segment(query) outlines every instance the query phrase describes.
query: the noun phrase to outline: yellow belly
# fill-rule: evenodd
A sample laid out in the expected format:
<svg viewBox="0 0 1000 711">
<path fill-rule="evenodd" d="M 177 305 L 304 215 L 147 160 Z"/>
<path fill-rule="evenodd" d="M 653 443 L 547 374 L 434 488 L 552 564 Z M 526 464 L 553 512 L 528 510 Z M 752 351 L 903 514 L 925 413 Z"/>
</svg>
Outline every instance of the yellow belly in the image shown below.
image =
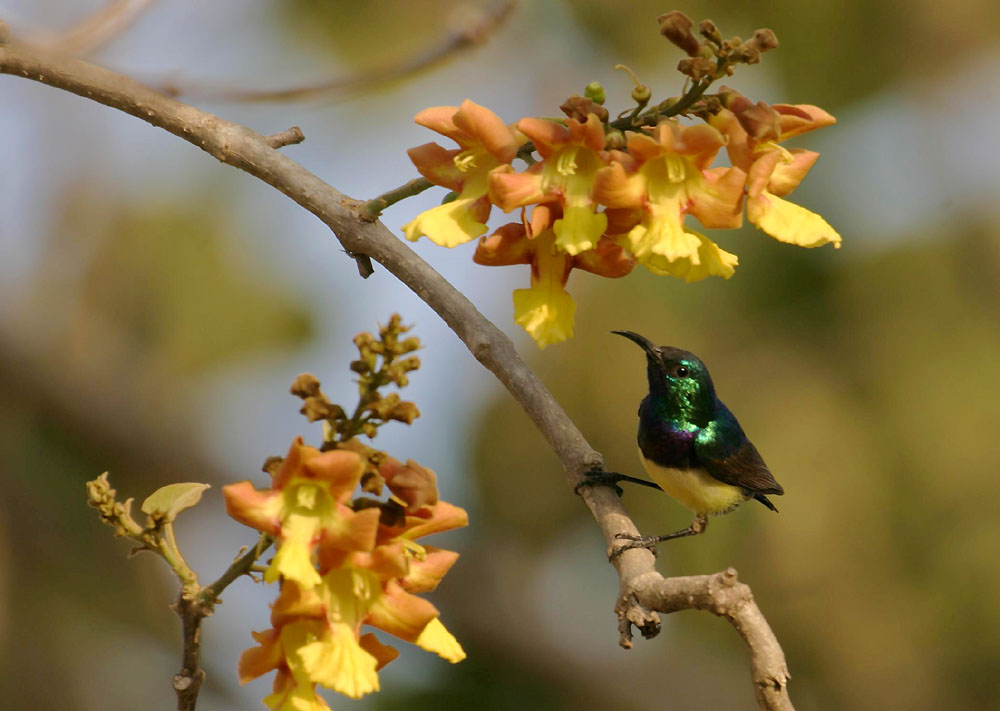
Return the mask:
<svg viewBox="0 0 1000 711">
<path fill-rule="evenodd" d="M 650 478 L 666 492 L 697 514 L 719 514 L 728 512 L 747 499 L 741 488 L 722 482 L 714 478 L 701 468 L 684 470 L 660 466 L 645 458 L 640 451 L 640 458 Z"/>
</svg>

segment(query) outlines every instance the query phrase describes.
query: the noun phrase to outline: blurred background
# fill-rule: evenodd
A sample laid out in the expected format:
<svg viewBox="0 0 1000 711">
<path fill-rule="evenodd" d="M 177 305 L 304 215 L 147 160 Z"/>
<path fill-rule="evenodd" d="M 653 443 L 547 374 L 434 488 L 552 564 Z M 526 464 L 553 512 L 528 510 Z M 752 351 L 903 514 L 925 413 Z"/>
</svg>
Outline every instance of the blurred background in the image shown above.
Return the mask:
<svg viewBox="0 0 1000 711">
<path fill-rule="evenodd" d="M 527 268 L 483 268 L 471 263 L 472 245 L 448 251 L 422 241 L 415 248 L 506 331 L 612 469 L 637 474 L 635 409 L 646 389 L 642 353 L 608 331 L 625 328 L 698 353 L 785 490 L 778 517 L 756 505 L 714 522 L 706 536 L 664 545 L 657 567 L 667 575 L 700 574 L 734 566 L 749 584 L 787 653 L 797 709 L 994 710 L 1000 691 L 1000 497 L 996 495 L 1000 377 L 1000 142 L 995 138 L 1000 87 L 1000 6 L 987 0 L 917 1 L 611 3 L 594 0 L 522 2 L 487 42 L 414 77 L 375 82 L 385 66 L 444 46 L 465 21 L 496 6 L 484 1 L 158 0 L 127 30 L 92 54 L 95 61 L 158 85 L 259 90 L 362 76 L 353 89 L 284 102 L 238 103 L 195 92 L 188 101 L 267 134 L 299 124 L 308 140 L 282 151 L 354 198 L 369 198 L 415 176 L 404 149 L 437 138 L 411 122 L 417 110 L 473 98 L 508 120 L 555 113 L 562 99 L 596 79 L 608 88 L 610 108 L 626 108 L 631 84 L 613 65 L 628 63 L 659 99 L 680 91 L 679 51 L 658 36 L 655 16 L 672 8 L 715 20 L 726 36 L 772 27 L 782 46 L 729 82 L 756 101 L 820 104 L 840 122 L 799 142 L 824 154 L 793 200 L 823 214 L 844 235 L 843 249 L 800 250 L 747 229 L 712 236 L 741 259 L 734 278 L 689 284 L 640 271 L 615 282 L 575 271 L 569 286 L 579 305 L 575 339 L 540 352 L 513 322 L 510 291 L 528 284 Z M 423 303 L 380 268 L 364 282 L 327 229 L 276 191 L 136 119 L 32 82 L 3 75 L 0 79 L 0 368 L 0 685 L 7 707 L 116 711 L 174 707 L 170 678 L 179 667 L 180 625 L 167 607 L 177 589 L 161 560 L 128 552 L 85 504 L 84 482 L 107 470 L 121 495 L 140 499 L 169 481 L 205 481 L 214 486 L 178 523 L 181 546 L 205 581 L 214 578 L 255 534 L 223 516 L 220 485 L 247 478 L 264 483 L 260 465 L 299 434 L 320 441 L 287 391 L 297 373 L 313 371 L 336 402 L 354 403 L 350 338 L 399 311 L 426 345 L 407 394 L 424 412 L 414 425 L 385 428 L 376 444 L 437 470 L 444 498 L 468 508 L 472 525 L 433 542 L 464 554 L 432 599 L 470 656 L 456 667 L 411 647 L 382 673 L 383 691 L 360 701 L 329 695 L 334 709 L 752 709 L 754 705 L 744 646 L 724 621 L 691 611 L 668 617 L 660 637 L 619 650 L 613 610 L 617 582 L 588 511 L 567 489 L 556 458 L 506 393 Z M 204 627 L 206 682 L 200 709 L 258 709 L 272 678 L 237 686 L 235 660 L 266 621 L 275 590 L 242 579 Z M 106 0 L 0 0 L 0 15 L 18 36 L 43 40 L 90 17 Z M 687 526 L 690 514 L 664 496 L 631 488 L 623 500 L 645 534 Z M 387 210 L 383 220 L 393 231 L 443 196 L 438 188 Z"/>
</svg>

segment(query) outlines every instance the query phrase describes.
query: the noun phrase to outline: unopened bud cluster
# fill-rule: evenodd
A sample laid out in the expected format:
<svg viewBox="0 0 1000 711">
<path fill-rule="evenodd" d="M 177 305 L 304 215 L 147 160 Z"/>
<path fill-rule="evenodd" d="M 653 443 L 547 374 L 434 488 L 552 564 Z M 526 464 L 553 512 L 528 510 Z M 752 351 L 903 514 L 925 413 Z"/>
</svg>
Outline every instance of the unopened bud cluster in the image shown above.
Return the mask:
<svg viewBox="0 0 1000 711">
<path fill-rule="evenodd" d="M 129 531 L 125 523 L 131 519 L 131 507 L 132 499 L 128 499 L 123 503 L 118 501 L 116 497 L 116 490 L 110 486 L 107 471 L 97 479 L 87 482 L 88 504 L 97 509 L 102 522 L 115 528 L 115 537 L 121 537 L 127 535 Z"/>
<path fill-rule="evenodd" d="M 354 340 L 360 356 L 350 364 L 351 370 L 358 374 L 359 401 L 352 416 L 348 416 L 342 406 L 332 403 L 322 390 L 318 378 L 308 373 L 298 375 L 289 391 L 304 401 L 300 412 L 312 422 L 325 421 L 328 442 L 345 442 L 361 434 L 374 439 L 379 427 L 391 421 L 395 421 L 411 424 L 421 414 L 414 403 L 402 400 L 397 393 L 383 395 L 379 389 L 391 384 L 401 387 L 408 385 L 408 374 L 420 367 L 419 357 L 409 355 L 420 348 L 420 340 L 414 337 L 401 338 L 410 328 L 401 324 L 401 317 L 395 313 L 386 325 L 380 327 L 378 337 L 366 332 L 355 335 Z"/>
<path fill-rule="evenodd" d="M 421 415 L 416 404 L 402 399 L 398 393 L 381 393 L 382 389 L 389 385 L 404 387 L 409 383 L 408 374 L 420 367 L 420 359 L 412 354 L 422 346 L 416 337 L 404 337 L 411 327 L 403 325 L 400 315 L 393 314 L 386 325 L 379 326 L 378 335 L 366 332 L 356 334 L 353 341 L 358 350 L 358 358 L 351 362 L 350 369 L 358 375 L 359 400 L 352 414 L 348 415 L 344 408 L 332 402 L 322 390 L 320 381 L 313 374 L 305 373 L 297 376 L 290 389 L 291 393 L 304 401 L 300 412 L 312 422 L 324 421 L 324 450 L 346 449 L 359 454 L 365 465 L 360 484 L 363 491 L 380 495 L 386 482 L 381 472 L 391 458 L 386 453 L 362 443 L 357 436 L 375 439 L 379 427 L 393 421 L 411 424 Z"/>
<path fill-rule="evenodd" d="M 733 73 L 733 64 L 755 64 L 759 62 L 761 53 L 778 47 L 778 41 L 773 31 L 765 28 L 757 30 L 751 39 L 745 41 L 738 36 L 725 40 L 717 26 L 710 20 L 703 20 L 698 26 L 698 34 L 694 32 L 694 22 L 685 13 L 675 10 L 660 16 L 657 20 L 660 27 L 660 33 L 690 57 L 679 62 L 678 70 L 698 82 L 706 78 L 713 80 Z"/>
</svg>

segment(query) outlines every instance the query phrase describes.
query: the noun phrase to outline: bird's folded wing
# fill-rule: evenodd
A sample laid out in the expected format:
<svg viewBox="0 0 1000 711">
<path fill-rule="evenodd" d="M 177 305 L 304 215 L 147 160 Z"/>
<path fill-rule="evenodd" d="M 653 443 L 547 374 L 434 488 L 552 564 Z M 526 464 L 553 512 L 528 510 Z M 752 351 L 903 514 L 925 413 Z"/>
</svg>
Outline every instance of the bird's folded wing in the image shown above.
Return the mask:
<svg viewBox="0 0 1000 711">
<path fill-rule="evenodd" d="M 712 477 L 730 485 L 738 486 L 755 493 L 780 495 L 784 493 L 782 488 L 773 477 L 757 450 L 751 442 L 744 438 L 738 448 L 728 450 L 717 440 L 709 441 L 700 437 L 695 439 L 695 452 L 699 463 Z"/>
</svg>

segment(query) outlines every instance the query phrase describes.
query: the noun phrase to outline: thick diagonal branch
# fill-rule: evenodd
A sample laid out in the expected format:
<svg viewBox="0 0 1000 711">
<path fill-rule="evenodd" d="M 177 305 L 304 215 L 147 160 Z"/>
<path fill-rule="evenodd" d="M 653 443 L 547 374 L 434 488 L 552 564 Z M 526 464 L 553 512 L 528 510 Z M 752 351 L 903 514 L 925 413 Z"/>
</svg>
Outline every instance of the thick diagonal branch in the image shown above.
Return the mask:
<svg viewBox="0 0 1000 711">
<path fill-rule="evenodd" d="M 350 254 L 371 256 L 411 289 L 449 325 L 473 355 L 503 383 L 541 432 L 560 459 L 571 488 L 581 481 L 585 471 L 604 463 L 549 392 L 519 356 L 509 338 L 480 313 L 468 299 L 379 222 L 366 219 L 361 202 L 349 198 L 273 148 L 263 136 L 246 127 L 229 122 L 162 95 L 133 80 L 84 62 L 17 46 L 0 47 L 0 71 L 57 87 L 136 116 L 201 148 L 220 161 L 255 176 L 279 190 L 327 224 Z M 614 558 L 620 581 L 620 597 L 617 607 L 624 646 L 628 646 L 633 624 L 649 637 L 659 628 L 657 611 L 666 613 L 684 609 L 704 609 L 727 618 L 737 629 L 750 647 L 752 672 L 761 709 L 793 709 L 787 694 L 787 670 L 781 649 L 746 587 L 735 582 L 735 572 L 697 578 L 664 578 L 655 571 L 653 556 L 647 550 L 635 549 Z M 583 497 L 610 546 L 618 534 L 638 535 L 637 529 L 609 487 L 583 488 Z"/>
</svg>

